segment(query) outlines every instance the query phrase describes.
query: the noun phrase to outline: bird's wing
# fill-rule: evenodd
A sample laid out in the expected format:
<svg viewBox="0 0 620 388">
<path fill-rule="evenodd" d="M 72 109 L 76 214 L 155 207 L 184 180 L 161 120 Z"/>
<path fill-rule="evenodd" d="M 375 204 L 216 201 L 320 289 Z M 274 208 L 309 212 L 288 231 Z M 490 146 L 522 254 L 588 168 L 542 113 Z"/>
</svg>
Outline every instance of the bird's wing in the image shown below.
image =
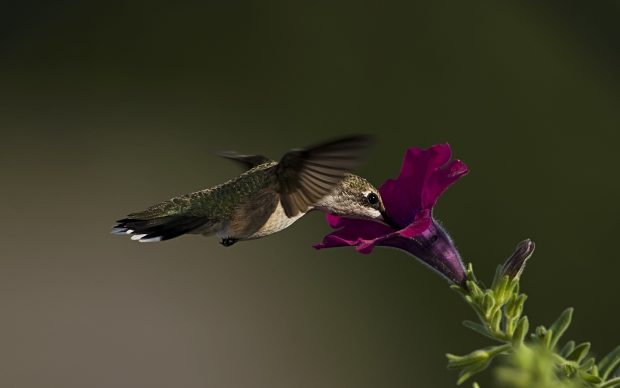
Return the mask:
<svg viewBox="0 0 620 388">
<path fill-rule="evenodd" d="M 271 159 L 261 155 L 247 155 L 239 154 L 233 151 L 223 151 L 218 153 L 218 156 L 231 160 L 235 161 L 245 169 L 248 170 L 265 163 L 272 162 Z"/>
<path fill-rule="evenodd" d="M 336 185 L 343 179 L 344 175 L 359 163 L 362 150 L 371 144 L 371 140 L 368 136 L 356 135 L 329 141 L 304 149 L 294 149 L 284 155 L 276 167 L 276 173 L 278 181 L 278 191 L 280 195 L 281 202 L 287 216 L 292 217 L 301 212 L 305 212 L 320 199 L 331 192 Z"/>
</svg>

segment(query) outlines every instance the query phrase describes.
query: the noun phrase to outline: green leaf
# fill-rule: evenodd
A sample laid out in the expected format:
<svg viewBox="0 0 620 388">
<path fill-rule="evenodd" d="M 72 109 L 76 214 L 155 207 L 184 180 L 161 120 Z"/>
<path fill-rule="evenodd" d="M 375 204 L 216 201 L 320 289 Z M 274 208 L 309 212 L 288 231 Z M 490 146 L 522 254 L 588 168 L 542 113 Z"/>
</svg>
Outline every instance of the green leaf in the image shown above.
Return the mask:
<svg viewBox="0 0 620 388">
<path fill-rule="evenodd" d="M 599 362 L 598 367 L 600 372 L 600 376 L 605 380 L 620 364 L 620 344 L 608 354 Z"/>
<path fill-rule="evenodd" d="M 460 356 L 448 353 L 446 356 L 449 360 L 448 365 L 449 370 L 462 367 L 468 367 L 477 364 L 486 362 L 490 359 L 503 352 L 510 349 L 510 344 L 502 344 L 504 345 L 491 346 L 481 349 L 476 350 L 464 356 Z"/>
<path fill-rule="evenodd" d="M 483 349 L 480 349 L 463 356 L 460 356 L 452 354 L 445 354 L 449 361 L 448 364 L 448 369 L 453 369 L 470 366 L 487 360 L 490 356 L 489 352 Z"/>
<path fill-rule="evenodd" d="M 468 290 L 465 289 L 458 285 L 450 285 L 450 288 L 455 291 L 464 296 L 468 295 Z"/>
<path fill-rule="evenodd" d="M 591 369 L 595 364 L 595 358 L 593 357 L 589 357 L 581 364 L 579 368 L 583 371 L 587 371 Z"/>
<path fill-rule="evenodd" d="M 553 331 L 553 335 L 551 338 L 549 345 L 549 349 L 554 349 L 556 346 L 559 340 L 569 326 L 571 322 L 574 309 L 572 308 L 566 308 L 562 313 L 556 321 L 550 326 L 550 331 Z"/>
<path fill-rule="evenodd" d="M 550 349 L 551 349 L 551 343 L 553 336 L 553 331 L 552 329 L 548 329 L 544 334 L 542 338 L 542 343 L 545 348 Z"/>
<path fill-rule="evenodd" d="M 616 377 L 603 383 L 604 384 L 599 385 L 599 388 L 605 388 L 620 387 L 620 377 Z"/>
<path fill-rule="evenodd" d="M 458 386 L 464 382 L 472 376 L 487 368 L 493 358 L 497 355 L 511 348 L 509 344 L 505 344 L 504 345 L 492 346 L 472 353 L 481 352 L 486 353 L 487 357 L 486 359 L 482 359 L 476 363 L 470 365 L 465 368 L 460 372 L 460 376 L 457 382 Z"/>
<path fill-rule="evenodd" d="M 466 320 L 462 322 L 464 326 L 486 337 L 495 340 L 498 339 L 490 333 L 486 327 L 476 322 Z"/>
<path fill-rule="evenodd" d="M 578 363 L 580 363 L 582 359 L 586 356 L 589 351 L 591 344 L 588 342 L 584 342 L 575 347 L 573 351 L 565 358 L 570 361 L 574 361 Z"/>
<path fill-rule="evenodd" d="M 474 375 L 482 371 L 488 367 L 488 362 L 482 362 L 477 364 L 469 366 L 461 371 L 459 379 L 457 381 L 457 385 L 460 385 L 468 379 Z"/>
</svg>

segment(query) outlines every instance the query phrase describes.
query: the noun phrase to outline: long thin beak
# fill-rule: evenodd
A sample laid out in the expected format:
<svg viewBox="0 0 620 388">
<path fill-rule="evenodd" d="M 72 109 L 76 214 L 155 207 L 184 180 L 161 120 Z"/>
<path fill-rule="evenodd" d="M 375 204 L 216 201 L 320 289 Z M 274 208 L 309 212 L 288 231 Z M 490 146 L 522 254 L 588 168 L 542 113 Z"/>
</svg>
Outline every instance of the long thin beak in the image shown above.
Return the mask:
<svg viewBox="0 0 620 388">
<path fill-rule="evenodd" d="M 402 229 L 399 225 L 395 223 L 391 217 L 389 217 L 389 216 L 385 210 L 382 210 L 381 213 L 382 219 L 383 217 L 383 222 L 395 229 L 398 230 Z"/>
</svg>

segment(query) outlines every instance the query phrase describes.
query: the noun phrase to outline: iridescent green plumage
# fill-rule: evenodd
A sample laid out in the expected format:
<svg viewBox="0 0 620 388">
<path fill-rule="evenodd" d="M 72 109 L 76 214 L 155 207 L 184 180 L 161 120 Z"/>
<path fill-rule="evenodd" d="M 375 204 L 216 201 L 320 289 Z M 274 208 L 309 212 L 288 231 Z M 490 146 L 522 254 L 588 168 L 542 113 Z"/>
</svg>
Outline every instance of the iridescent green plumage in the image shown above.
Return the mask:
<svg viewBox="0 0 620 388">
<path fill-rule="evenodd" d="M 133 213 L 127 217 L 141 219 L 180 215 L 197 216 L 212 219 L 225 219 L 231 216 L 233 212 L 238 206 L 251 200 L 252 196 L 257 192 L 268 187 L 272 187 L 276 184 L 275 176 L 271 170 L 277 164 L 274 160 L 270 162 L 260 165 L 222 184 L 206 189 L 176 197 L 152 206 L 141 212 Z"/>
<path fill-rule="evenodd" d="M 158 241 L 173 238 L 183 234 L 219 235 L 224 245 L 230 245 L 236 241 L 262 237 L 286 228 L 308 211 L 314 209 L 371 218 L 381 218 L 382 204 L 364 202 L 366 194 L 378 191 L 364 179 L 346 173 L 357 162 L 359 151 L 367 145 L 368 139 L 360 135 L 323 143 L 307 149 L 297 149 L 286 153 L 279 162 L 257 155 L 240 155 L 228 153 L 223 156 L 241 163 L 250 169 L 237 177 L 214 187 L 173 198 L 150 207 L 143 211 L 133 213 L 118 222 L 112 232 L 118 234 L 130 234 L 134 240 L 147 241 Z"/>
</svg>

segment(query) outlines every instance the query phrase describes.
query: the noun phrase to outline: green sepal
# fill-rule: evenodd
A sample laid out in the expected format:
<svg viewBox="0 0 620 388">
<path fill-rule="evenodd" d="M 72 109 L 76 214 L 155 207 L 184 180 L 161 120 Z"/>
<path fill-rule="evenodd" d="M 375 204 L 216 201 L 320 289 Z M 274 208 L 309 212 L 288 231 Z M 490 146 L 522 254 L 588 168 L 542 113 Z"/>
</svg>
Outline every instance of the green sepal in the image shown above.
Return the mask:
<svg viewBox="0 0 620 388">
<path fill-rule="evenodd" d="M 563 367 L 566 377 L 570 377 L 569 378 L 573 376 L 577 373 L 577 369 L 574 365 L 568 364 L 564 364 Z"/>
<path fill-rule="evenodd" d="M 599 370 L 597 365 L 594 365 L 591 370 L 590 373 L 594 375 L 595 376 L 600 377 L 600 375 Z"/>
<path fill-rule="evenodd" d="M 467 264 L 465 273 L 466 275 L 466 279 L 470 281 L 477 282 L 477 280 L 473 270 L 473 262 L 472 264 L 471 262 Z"/>
<path fill-rule="evenodd" d="M 542 338 L 542 344 L 545 348 L 550 349 L 551 349 L 551 344 L 553 336 L 553 331 L 552 329 L 548 329 L 544 334 Z"/>
<path fill-rule="evenodd" d="M 520 294 L 518 297 L 517 308 L 516 306 L 515 316 L 520 316 L 522 313 L 524 308 L 524 304 L 527 299 L 527 295 L 525 294 Z"/>
<path fill-rule="evenodd" d="M 524 294 L 516 295 L 518 294 L 513 294 L 507 303 L 505 309 L 505 313 L 508 318 L 515 318 L 515 319 L 520 317 L 523 311 L 524 304 L 528 296 Z"/>
<path fill-rule="evenodd" d="M 519 279 L 517 278 L 511 278 L 509 282 L 505 291 L 506 293 L 506 300 L 510 297 L 515 294 L 518 294 L 519 290 Z"/>
<path fill-rule="evenodd" d="M 536 336 L 542 338 L 546 334 L 547 330 L 545 326 L 541 325 L 540 325 L 536 327 L 535 332 Z"/>
<path fill-rule="evenodd" d="M 523 345 L 526 336 L 529 329 L 529 321 L 527 316 L 522 316 L 519 320 L 513 334 L 512 340 L 513 346 L 519 346 Z"/>
<path fill-rule="evenodd" d="M 519 295 L 520 290 L 520 286 L 519 279 L 516 278 L 512 280 L 513 285 L 511 289 L 512 289 L 512 293 L 516 295 Z"/>
<path fill-rule="evenodd" d="M 467 280 L 466 283 L 467 288 L 470 290 L 470 295 L 474 298 L 479 298 L 483 295 L 483 291 L 482 290 L 476 282 L 472 280 Z"/>
<path fill-rule="evenodd" d="M 513 316 L 515 311 L 518 299 L 518 295 L 514 294 L 512 294 L 508 300 L 506 302 L 504 306 L 505 315 L 509 317 Z"/>
<path fill-rule="evenodd" d="M 532 340 L 540 343 L 543 339 L 547 331 L 547 330 L 544 326 L 540 325 L 541 326 L 537 326 L 533 333 L 530 336 Z"/>
<path fill-rule="evenodd" d="M 508 275 L 504 275 L 501 279 L 501 281 L 493 289 L 498 306 L 499 305 L 503 305 L 506 301 L 508 298 L 507 291 L 510 281 L 510 279 Z"/>
<path fill-rule="evenodd" d="M 574 349 L 575 347 L 575 341 L 571 341 L 568 341 L 562 348 L 559 354 L 563 357 L 567 357 Z"/>
<path fill-rule="evenodd" d="M 572 308 L 566 308 L 559 317 L 551 326 L 549 331 L 553 331 L 553 335 L 549 344 L 549 349 L 554 349 L 556 346 L 559 340 L 569 326 L 571 322 L 574 309 Z"/>
<path fill-rule="evenodd" d="M 483 309 L 485 313 L 485 317 L 487 320 L 490 319 L 493 313 L 493 309 L 495 306 L 495 300 L 493 294 L 491 290 L 487 290 L 482 298 L 482 302 L 481 304 Z"/>
<path fill-rule="evenodd" d="M 605 380 L 620 364 L 620 346 L 618 346 L 609 353 L 598 363 L 598 367 L 600 372 L 600 376 Z"/>
<path fill-rule="evenodd" d="M 501 281 L 503 274 L 503 265 L 498 265 L 495 272 L 492 282 L 491 287 L 491 289 L 496 289 L 499 284 Z"/>
<path fill-rule="evenodd" d="M 599 377 L 594 375 L 587 372 L 579 371 L 578 374 L 580 378 L 587 382 L 595 384 L 600 384 L 603 380 Z"/>
<path fill-rule="evenodd" d="M 500 328 L 502 317 L 502 313 L 501 309 L 499 309 L 495 311 L 495 312 L 492 316 L 490 321 L 490 325 L 492 329 L 494 332 L 499 334 L 501 332 Z"/>
</svg>

